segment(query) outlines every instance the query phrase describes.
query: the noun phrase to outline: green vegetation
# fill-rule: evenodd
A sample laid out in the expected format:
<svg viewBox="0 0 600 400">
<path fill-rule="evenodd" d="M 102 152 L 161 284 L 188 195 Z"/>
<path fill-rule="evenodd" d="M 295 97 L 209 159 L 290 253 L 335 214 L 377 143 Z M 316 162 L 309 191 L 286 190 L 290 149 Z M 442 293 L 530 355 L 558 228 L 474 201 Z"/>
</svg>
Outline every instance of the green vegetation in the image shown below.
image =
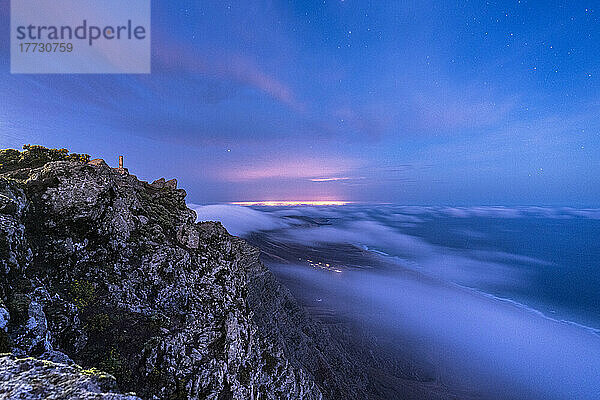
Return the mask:
<svg viewBox="0 0 600 400">
<path fill-rule="evenodd" d="M 93 376 L 99 379 L 104 379 L 112 377 L 106 373 L 105 372 L 94 367 L 87 369 L 82 369 L 81 371 L 82 375 Z"/>
<path fill-rule="evenodd" d="M 93 284 L 87 281 L 75 280 L 71 285 L 71 290 L 72 300 L 79 310 L 80 310 L 86 307 L 94 300 L 96 296 L 95 292 L 95 288 Z"/>
<path fill-rule="evenodd" d="M 23 145 L 23 152 L 13 149 L 8 149 L 0 150 L 0 173 L 6 172 L 23 168 L 33 168 L 40 167 L 49 162 L 56 161 L 76 161 L 84 163 L 90 161 L 90 156 L 86 154 L 69 153 L 68 149 L 52 149 L 37 145 Z"/>
</svg>

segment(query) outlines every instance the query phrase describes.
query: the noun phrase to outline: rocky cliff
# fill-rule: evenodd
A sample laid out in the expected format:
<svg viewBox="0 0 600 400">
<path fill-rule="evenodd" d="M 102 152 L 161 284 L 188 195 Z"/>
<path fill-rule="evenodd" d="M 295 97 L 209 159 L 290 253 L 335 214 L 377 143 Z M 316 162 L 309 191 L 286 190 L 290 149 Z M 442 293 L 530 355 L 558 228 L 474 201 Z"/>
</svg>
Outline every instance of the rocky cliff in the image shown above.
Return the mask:
<svg viewBox="0 0 600 400">
<path fill-rule="evenodd" d="M 232 236 L 217 222 L 196 223 L 196 214 L 185 206 L 185 192 L 173 181 L 142 182 L 124 170 L 111 168 L 101 160 L 89 161 L 87 156 L 61 154 L 26 162 L 32 150 L 45 155 L 45 150 L 38 148 L 0 153 L 0 353 L 11 353 L 0 358 L 0 391 L 19 399 L 21 395 L 9 383 L 19 379 L 29 382 L 39 370 L 67 377 L 81 387 L 93 386 L 101 389 L 73 398 L 101 398 L 102 389 L 81 371 L 92 368 L 115 376 L 120 392 L 133 392 L 143 399 L 307 399 L 364 398 L 362 377 L 341 346 L 336 343 L 327 330 L 310 319 L 287 291 L 259 261 L 257 249 Z M 116 396 L 116 386 L 103 396 Z M 38 374 L 38 383 L 50 379 Z"/>
</svg>

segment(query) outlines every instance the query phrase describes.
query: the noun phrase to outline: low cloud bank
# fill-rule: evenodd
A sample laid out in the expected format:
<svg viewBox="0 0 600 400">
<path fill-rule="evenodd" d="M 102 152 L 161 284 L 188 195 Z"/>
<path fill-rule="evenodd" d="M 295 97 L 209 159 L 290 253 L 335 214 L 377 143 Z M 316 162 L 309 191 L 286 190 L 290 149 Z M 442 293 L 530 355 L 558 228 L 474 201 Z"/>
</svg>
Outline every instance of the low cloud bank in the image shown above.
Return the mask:
<svg viewBox="0 0 600 400">
<path fill-rule="evenodd" d="M 220 221 L 232 235 L 242 236 L 254 231 L 258 231 L 278 229 L 284 228 L 290 226 L 280 218 L 247 207 L 231 205 L 201 205 L 189 204 L 187 205 L 197 213 L 197 222 L 204 221 Z"/>
</svg>

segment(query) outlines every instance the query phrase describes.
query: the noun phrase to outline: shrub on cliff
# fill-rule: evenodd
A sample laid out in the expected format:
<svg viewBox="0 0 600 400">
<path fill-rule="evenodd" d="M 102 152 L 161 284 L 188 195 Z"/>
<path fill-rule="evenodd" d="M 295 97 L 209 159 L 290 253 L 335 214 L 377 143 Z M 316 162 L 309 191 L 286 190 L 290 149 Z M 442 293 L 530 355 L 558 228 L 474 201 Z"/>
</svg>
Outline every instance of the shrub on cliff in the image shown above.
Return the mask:
<svg viewBox="0 0 600 400">
<path fill-rule="evenodd" d="M 48 162 L 57 161 L 72 161 L 87 162 L 90 160 L 90 156 L 86 154 L 69 153 L 68 149 L 52 149 L 37 145 L 24 145 L 22 151 L 11 149 L 0 150 L 0 173 L 6 172 L 23 168 L 34 168 L 42 166 Z"/>
</svg>

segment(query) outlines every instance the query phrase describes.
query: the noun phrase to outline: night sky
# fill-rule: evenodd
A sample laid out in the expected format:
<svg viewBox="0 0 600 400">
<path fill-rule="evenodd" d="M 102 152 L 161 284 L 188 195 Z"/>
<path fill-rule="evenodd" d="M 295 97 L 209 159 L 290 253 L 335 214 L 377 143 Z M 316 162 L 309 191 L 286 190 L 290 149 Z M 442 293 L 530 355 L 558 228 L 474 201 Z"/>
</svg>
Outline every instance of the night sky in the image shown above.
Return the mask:
<svg viewBox="0 0 600 400">
<path fill-rule="evenodd" d="M 9 70 L 9 1 L 0 0 L 0 137 L 0 148 L 19 147 L 25 143 L 62 147 L 100 157 L 115 166 L 120 153 L 131 172 L 146 180 L 177 177 L 188 193 L 188 201 L 199 203 L 260 200 L 342 200 L 444 205 L 547 205 L 600 206 L 600 4 L 592 1 L 370 1 L 348 0 L 306 1 L 154 1 L 152 7 L 152 75 L 10 75 Z"/>
</svg>

